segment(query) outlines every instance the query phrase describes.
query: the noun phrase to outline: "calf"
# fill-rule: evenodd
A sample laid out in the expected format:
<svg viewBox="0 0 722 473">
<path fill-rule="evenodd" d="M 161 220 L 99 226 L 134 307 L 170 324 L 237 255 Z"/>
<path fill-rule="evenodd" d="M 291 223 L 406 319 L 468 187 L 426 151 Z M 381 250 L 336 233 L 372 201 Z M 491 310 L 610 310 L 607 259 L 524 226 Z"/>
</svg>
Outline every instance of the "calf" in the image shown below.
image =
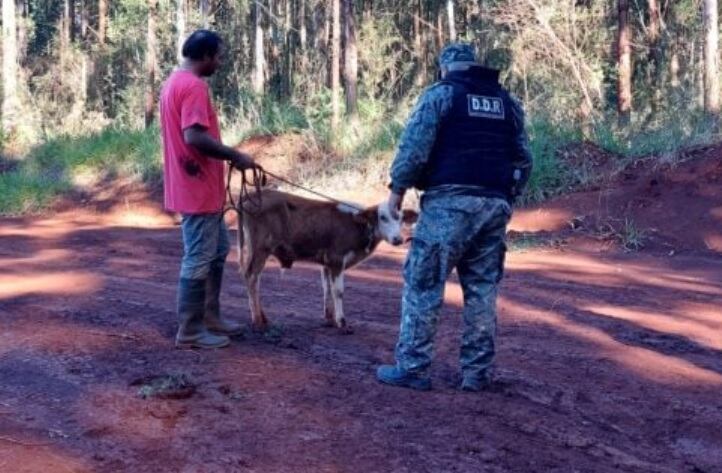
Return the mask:
<svg viewBox="0 0 722 473">
<path fill-rule="evenodd" d="M 240 270 L 246 281 L 253 326 L 261 331 L 267 328 L 268 321 L 261 307 L 259 291 L 261 273 L 269 256 L 274 255 L 279 261 L 282 268 L 290 268 L 295 261 L 313 262 L 322 266 L 322 278 L 325 318 L 328 325 L 337 327 L 345 333 L 351 333 L 344 316 L 342 300 L 344 288 L 343 276 L 344 270 L 357 264 L 369 256 L 383 239 L 396 247 L 403 242 L 401 231 L 402 220 L 412 220 L 417 214 L 405 210 L 401 216 L 393 217 L 386 203 L 362 210 L 346 205 L 307 199 L 277 191 L 265 190 L 261 194 L 261 204 L 257 209 L 250 201 L 245 204 L 246 211 L 238 226 L 238 235 Z"/>
</svg>

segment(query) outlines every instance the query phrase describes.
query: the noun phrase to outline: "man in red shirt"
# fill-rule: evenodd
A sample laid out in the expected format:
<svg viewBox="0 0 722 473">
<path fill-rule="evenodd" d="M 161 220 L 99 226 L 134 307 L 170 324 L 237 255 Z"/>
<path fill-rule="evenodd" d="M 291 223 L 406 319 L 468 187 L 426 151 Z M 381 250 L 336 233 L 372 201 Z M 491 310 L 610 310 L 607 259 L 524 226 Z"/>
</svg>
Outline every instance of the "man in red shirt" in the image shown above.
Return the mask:
<svg viewBox="0 0 722 473">
<path fill-rule="evenodd" d="M 163 139 L 165 208 L 182 214 L 182 233 L 184 250 L 178 288 L 178 309 L 179 326 L 175 342 L 178 348 L 219 348 L 229 345 L 229 335 L 239 334 L 242 327 L 221 317 L 219 299 L 224 265 L 230 244 L 222 213 L 224 202 L 224 160 L 239 169 L 248 169 L 256 166 L 251 157 L 222 144 L 217 116 L 212 104 L 207 83 L 202 78 L 211 76 L 221 65 L 223 42 L 216 33 L 199 29 L 189 36 L 182 47 L 183 63 L 168 78 L 162 88 L 160 99 L 161 134 Z"/>
</svg>

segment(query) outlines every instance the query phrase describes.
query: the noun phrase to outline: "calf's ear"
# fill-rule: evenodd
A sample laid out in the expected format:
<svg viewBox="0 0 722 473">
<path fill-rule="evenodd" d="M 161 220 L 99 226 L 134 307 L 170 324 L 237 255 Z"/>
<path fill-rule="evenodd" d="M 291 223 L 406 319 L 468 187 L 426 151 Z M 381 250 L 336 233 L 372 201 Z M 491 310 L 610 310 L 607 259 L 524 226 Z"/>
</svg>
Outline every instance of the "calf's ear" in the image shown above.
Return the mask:
<svg viewBox="0 0 722 473">
<path fill-rule="evenodd" d="M 353 220 L 358 223 L 368 224 L 376 222 L 377 217 L 377 208 L 369 208 L 357 213 L 353 216 Z"/>
</svg>

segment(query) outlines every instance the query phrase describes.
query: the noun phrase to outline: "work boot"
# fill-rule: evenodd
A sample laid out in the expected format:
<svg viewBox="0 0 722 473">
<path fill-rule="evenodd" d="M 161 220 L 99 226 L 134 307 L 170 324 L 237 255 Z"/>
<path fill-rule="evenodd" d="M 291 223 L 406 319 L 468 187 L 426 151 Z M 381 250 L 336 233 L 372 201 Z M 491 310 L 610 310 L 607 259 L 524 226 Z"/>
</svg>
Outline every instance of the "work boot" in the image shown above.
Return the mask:
<svg viewBox="0 0 722 473">
<path fill-rule="evenodd" d="M 211 334 L 203 324 L 206 289 L 206 280 L 198 280 L 181 278 L 178 287 L 178 310 L 179 326 L 175 343 L 177 348 L 222 348 L 229 344 L 229 337 Z"/>
<path fill-rule="evenodd" d="M 483 371 L 480 375 L 469 376 L 465 376 L 462 381 L 460 388 L 464 391 L 471 392 L 478 392 L 484 390 L 488 388 L 492 385 L 492 378 L 491 374 L 487 371 Z"/>
<path fill-rule="evenodd" d="M 223 318 L 220 314 L 220 302 L 219 300 L 223 274 L 224 266 L 219 264 L 218 266 L 212 266 L 206 281 L 205 306 L 205 315 L 203 320 L 207 329 L 215 333 L 230 336 L 242 334 L 242 328 L 241 324 Z"/>
<path fill-rule="evenodd" d="M 417 390 L 427 391 L 431 389 L 431 380 L 427 377 L 419 376 L 401 369 L 394 365 L 382 365 L 377 370 L 376 377 L 378 381 L 384 384 L 401 387 L 409 388 Z"/>
</svg>

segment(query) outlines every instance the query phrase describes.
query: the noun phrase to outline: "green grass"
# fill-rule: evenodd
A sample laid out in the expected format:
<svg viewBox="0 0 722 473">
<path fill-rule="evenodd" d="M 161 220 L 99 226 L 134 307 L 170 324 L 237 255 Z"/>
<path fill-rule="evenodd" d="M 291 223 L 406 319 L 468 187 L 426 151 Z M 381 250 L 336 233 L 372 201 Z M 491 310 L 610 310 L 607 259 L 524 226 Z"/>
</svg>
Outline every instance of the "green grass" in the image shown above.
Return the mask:
<svg viewBox="0 0 722 473">
<path fill-rule="evenodd" d="M 51 172 L 60 174 L 67 179 L 72 179 L 74 173 L 91 169 L 108 176 L 121 175 L 133 177 L 146 182 L 159 176 L 161 169 L 159 132 L 157 128 L 153 127 L 143 131 L 109 128 L 99 133 L 78 137 L 59 137 L 51 140 L 32 150 L 23 165 L 37 173 Z"/>
<path fill-rule="evenodd" d="M 549 238 L 536 235 L 532 233 L 523 233 L 521 234 L 515 234 L 513 238 L 509 237 L 506 243 L 509 252 L 521 253 L 550 245 L 550 241 Z"/>
<path fill-rule="evenodd" d="M 530 121 L 528 125 L 529 145 L 534 161 L 533 171 L 523 197 L 523 203 L 543 201 L 547 198 L 561 193 L 572 185 L 574 179 L 570 171 L 557 155 L 557 150 L 563 146 L 575 141 L 581 140 L 582 136 L 579 130 L 569 127 L 558 126 L 544 119 L 538 118 Z"/>
<path fill-rule="evenodd" d="M 593 133 L 593 139 L 602 148 L 616 154 L 629 158 L 635 158 L 653 155 L 663 156 L 684 148 L 712 143 L 719 138 L 718 134 L 714 131 L 713 124 L 701 111 L 683 113 L 678 116 L 661 116 L 656 121 L 648 123 L 633 122 L 628 126 L 621 130 L 617 124 L 615 117 L 610 116 L 598 123 Z"/>
<path fill-rule="evenodd" d="M 236 145 L 251 136 L 257 135 L 280 134 L 290 132 L 297 132 L 308 129 L 310 125 L 309 119 L 304 110 L 292 103 L 287 101 L 281 102 L 275 101 L 268 98 L 260 99 L 246 93 L 242 98 L 240 105 L 237 109 L 230 110 L 226 109 L 221 111 L 224 142 L 231 145 Z"/>
<path fill-rule="evenodd" d="M 109 128 L 99 133 L 76 137 L 65 136 L 54 138 L 32 149 L 19 163 L 15 170 L 0 174 L 0 215 L 15 215 L 37 211 L 47 208 L 58 195 L 77 187 L 76 178 L 80 175 L 90 172 L 102 179 L 112 179 L 119 176 L 129 177 L 140 182 L 149 182 L 159 179 L 161 171 L 159 131 L 154 128 L 148 130 L 138 131 Z"/>
<path fill-rule="evenodd" d="M 624 224 L 618 233 L 619 240 L 624 249 L 629 252 L 637 251 L 643 248 L 648 237 L 648 231 L 640 228 L 638 226 L 633 220 L 625 217 Z"/>
<path fill-rule="evenodd" d="M 55 196 L 70 188 L 66 183 L 54 178 L 49 174 L 39 174 L 23 169 L 0 174 L 0 215 L 18 215 L 40 211 L 47 207 Z"/>
</svg>

